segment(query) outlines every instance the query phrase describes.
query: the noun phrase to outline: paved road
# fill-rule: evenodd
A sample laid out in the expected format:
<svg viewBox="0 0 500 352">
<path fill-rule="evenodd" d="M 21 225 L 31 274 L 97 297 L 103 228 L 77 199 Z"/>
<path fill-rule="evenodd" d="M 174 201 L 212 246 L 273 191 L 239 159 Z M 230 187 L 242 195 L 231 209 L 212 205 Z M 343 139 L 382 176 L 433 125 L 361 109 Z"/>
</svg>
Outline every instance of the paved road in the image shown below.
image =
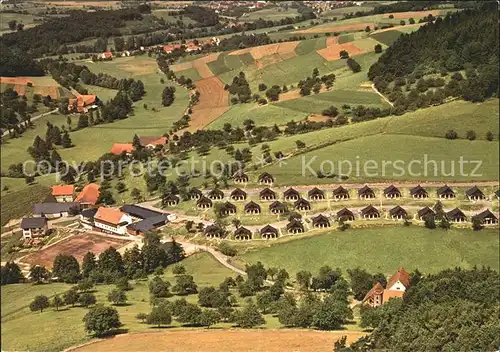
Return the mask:
<svg viewBox="0 0 500 352">
<path fill-rule="evenodd" d="M 58 111 L 58 109 L 54 109 L 54 110 L 38 115 L 34 117 L 32 117 L 30 121 L 33 122 L 44 116 L 45 116 L 49 115 Z M 9 134 L 9 133 L 10 132 L 6 131 L 2 133 L 2 137 L 3 137 Z M 20 125 L 21 123 L 17 124 Z"/>
</svg>

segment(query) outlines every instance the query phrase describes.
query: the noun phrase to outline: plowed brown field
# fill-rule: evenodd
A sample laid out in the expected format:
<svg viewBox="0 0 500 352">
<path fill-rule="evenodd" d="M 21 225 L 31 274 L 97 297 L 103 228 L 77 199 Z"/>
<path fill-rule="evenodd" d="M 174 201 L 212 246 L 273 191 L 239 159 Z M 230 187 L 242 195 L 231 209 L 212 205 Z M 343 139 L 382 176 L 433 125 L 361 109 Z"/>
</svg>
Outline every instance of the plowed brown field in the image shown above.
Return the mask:
<svg viewBox="0 0 500 352">
<path fill-rule="evenodd" d="M 338 32 L 351 31 L 364 30 L 368 25 L 372 30 L 375 26 L 375 23 L 357 23 L 359 24 L 339 25 L 335 25 L 319 27 L 314 27 L 307 29 L 296 31 L 294 33 L 302 34 L 313 33 L 319 33 Z"/>
<path fill-rule="evenodd" d="M 348 343 L 352 343 L 361 337 L 366 335 L 366 333 L 354 331 L 339 331 L 331 332 L 321 331 L 284 329 L 280 330 L 260 330 L 256 329 L 250 330 L 233 329 L 229 330 L 209 329 L 196 329 L 198 330 L 174 331 L 168 331 L 119 335 L 113 338 L 85 345 L 71 350 L 81 352 L 108 352 L 112 351 L 129 352 L 147 351 L 154 352 L 160 351 L 179 352 L 279 352 L 329 352 L 333 350 L 333 343 L 345 335 Z"/>
<path fill-rule="evenodd" d="M 224 86 L 218 77 L 211 77 L 196 82 L 196 88 L 200 93 L 200 102 L 192 108 L 193 112 L 191 118 L 189 130 L 194 131 L 201 129 L 212 122 L 229 109 L 229 100 L 228 93 L 224 90 Z"/>
<path fill-rule="evenodd" d="M 441 10 L 430 10 L 428 11 L 416 11 L 410 12 L 390 13 L 384 14 L 384 18 L 389 18 L 390 15 L 393 15 L 395 19 L 417 18 L 427 17 L 430 13 L 434 16 L 438 16 L 441 14 Z"/>
<path fill-rule="evenodd" d="M 214 75 L 208 66 L 208 63 L 216 60 L 221 53 L 214 53 L 207 56 L 202 57 L 198 59 L 173 65 L 172 65 L 171 69 L 175 72 L 183 71 L 192 68 L 196 68 L 199 74 L 202 78 L 209 78 L 214 76 Z"/>
<path fill-rule="evenodd" d="M 339 60 L 340 58 L 340 52 L 345 49 L 349 54 L 349 56 L 353 56 L 358 55 L 364 52 L 364 51 L 353 44 L 354 43 L 348 42 L 350 43 L 336 44 L 332 45 L 325 48 L 317 51 L 318 54 L 328 61 Z"/>
<path fill-rule="evenodd" d="M 259 69 L 271 64 L 279 63 L 280 62 L 292 58 L 296 56 L 295 49 L 299 42 L 295 41 L 293 42 L 288 42 L 271 44 L 250 48 L 246 48 L 233 51 L 228 55 L 240 55 L 250 53 L 255 60 L 256 60 L 256 64 Z"/>
</svg>

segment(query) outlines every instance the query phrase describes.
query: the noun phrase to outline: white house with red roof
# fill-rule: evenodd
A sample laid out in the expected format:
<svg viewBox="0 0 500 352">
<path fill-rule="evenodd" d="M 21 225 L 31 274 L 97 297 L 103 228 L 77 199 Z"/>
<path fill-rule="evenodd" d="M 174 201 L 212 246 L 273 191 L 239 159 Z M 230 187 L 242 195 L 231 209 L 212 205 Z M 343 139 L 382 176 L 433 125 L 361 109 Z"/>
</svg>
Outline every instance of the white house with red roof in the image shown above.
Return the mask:
<svg viewBox="0 0 500 352">
<path fill-rule="evenodd" d="M 111 52 L 109 51 L 107 51 L 99 55 L 99 58 L 103 60 L 112 60 L 113 56 Z"/>
<path fill-rule="evenodd" d="M 93 206 L 97 204 L 99 196 L 100 196 L 100 186 L 97 184 L 92 183 L 84 186 L 84 187 L 80 193 L 79 192 L 74 201 L 80 203 L 81 208 L 85 209 Z"/>
<path fill-rule="evenodd" d="M 73 112 L 75 113 L 88 112 L 89 110 L 97 108 L 98 106 L 97 104 L 99 100 L 96 95 L 77 95 L 76 98 L 69 99 L 68 106 L 68 112 L 72 113 Z"/>
<path fill-rule="evenodd" d="M 52 195 L 58 203 L 59 202 L 72 202 L 74 201 L 74 197 L 75 189 L 74 185 L 56 185 L 52 186 Z"/>
<path fill-rule="evenodd" d="M 104 232 L 116 234 L 123 235 L 127 234 L 127 226 L 133 222 L 132 217 L 118 209 L 113 208 L 99 207 L 97 211 L 94 216 L 94 226 Z"/>
<path fill-rule="evenodd" d="M 372 307 L 377 307 L 388 301 L 392 298 L 402 298 L 405 292 L 410 286 L 409 274 L 405 270 L 403 267 L 400 267 L 396 273 L 392 276 L 391 276 L 387 282 L 386 288 L 378 281 L 374 286 L 365 296 L 362 302 L 365 305 Z"/>
</svg>

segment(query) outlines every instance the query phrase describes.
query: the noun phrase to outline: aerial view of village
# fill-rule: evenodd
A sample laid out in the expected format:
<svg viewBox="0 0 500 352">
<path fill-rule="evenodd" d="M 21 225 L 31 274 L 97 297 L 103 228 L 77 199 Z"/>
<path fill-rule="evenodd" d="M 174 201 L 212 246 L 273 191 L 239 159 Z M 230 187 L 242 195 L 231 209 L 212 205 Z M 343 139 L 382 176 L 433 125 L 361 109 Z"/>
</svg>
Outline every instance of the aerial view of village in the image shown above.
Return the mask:
<svg viewBox="0 0 500 352">
<path fill-rule="evenodd" d="M 0 1 L 0 89 L 1 351 L 144 352 L 237 352 L 500 351 L 499 4 L 495 1 L 257 1 L 5 0 Z"/>
</svg>

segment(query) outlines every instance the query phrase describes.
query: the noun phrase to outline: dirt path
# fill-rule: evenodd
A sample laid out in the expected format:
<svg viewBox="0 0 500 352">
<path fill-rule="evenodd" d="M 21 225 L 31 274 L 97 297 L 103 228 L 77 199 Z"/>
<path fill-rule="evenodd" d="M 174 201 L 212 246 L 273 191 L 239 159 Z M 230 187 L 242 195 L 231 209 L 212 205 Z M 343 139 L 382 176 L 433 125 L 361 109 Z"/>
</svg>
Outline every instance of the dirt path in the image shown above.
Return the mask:
<svg viewBox="0 0 500 352">
<path fill-rule="evenodd" d="M 376 89 L 375 84 L 372 84 L 371 86 L 374 91 L 380 96 L 390 105 L 392 106 L 390 107 L 394 107 L 394 104 L 389 100 L 380 92 Z"/>
<path fill-rule="evenodd" d="M 237 351 L 246 352 L 282 352 L 286 351 L 317 352 L 332 351 L 334 343 L 343 336 L 347 336 L 347 342 L 352 343 L 367 333 L 356 331 L 324 331 L 289 329 L 251 329 L 247 330 L 239 329 L 197 329 L 193 330 L 163 331 L 147 333 L 138 333 L 122 335 L 71 349 L 71 351 L 88 352 L 107 352 L 111 351 L 130 352 L 144 351 L 195 352 L 233 352 Z"/>
<path fill-rule="evenodd" d="M 30 121 L 33 122 L 37 120 L 42 117 L 49 115 L 58 111 L 58 109 L 54 109 L 54 110 L 32 117 Z M 2 133 L 2 137 L 4 137 L 9 134 L 8 130 L 3 132 Z M 21 123 L 17 124 L 20 125 Z"/>
</svg>

